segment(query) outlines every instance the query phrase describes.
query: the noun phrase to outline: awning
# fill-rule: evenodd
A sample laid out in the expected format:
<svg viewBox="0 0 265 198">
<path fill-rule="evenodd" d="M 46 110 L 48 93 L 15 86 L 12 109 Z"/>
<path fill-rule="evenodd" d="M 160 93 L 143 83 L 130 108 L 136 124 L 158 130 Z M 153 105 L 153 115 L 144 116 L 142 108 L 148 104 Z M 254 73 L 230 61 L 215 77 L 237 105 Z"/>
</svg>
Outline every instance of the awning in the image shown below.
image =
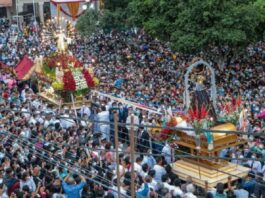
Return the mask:
<svg viewBox="0 0 265 198">
<path fill-rule="evenodd" d="M 26 56 L 25 56 L 16 67 L 15 66 L 14 72 L 19 80 L 24 80 L 25 76 L 30 72 L 32 67 L 33 67 L 34 64 L 33 61 Z"/>
</svg>

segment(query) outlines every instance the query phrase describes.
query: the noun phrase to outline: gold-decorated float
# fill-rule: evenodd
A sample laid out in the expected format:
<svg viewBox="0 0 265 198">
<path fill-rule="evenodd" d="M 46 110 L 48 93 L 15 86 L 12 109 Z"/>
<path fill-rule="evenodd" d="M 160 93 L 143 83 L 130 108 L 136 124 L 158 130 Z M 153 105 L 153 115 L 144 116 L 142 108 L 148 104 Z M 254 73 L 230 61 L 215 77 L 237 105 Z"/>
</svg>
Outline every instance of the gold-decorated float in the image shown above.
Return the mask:
<svg viewBox="0 0 265 198">
<path fill-rule="evenodd" d="M 208 99 L 206 90 L 202 84 L 204 79 L 197 78 L 196 87 L 191 100 L 191 105 L 189 105 L 190 101 L 189 95 L 186 94 L 185 102 L 187 109 L 185 113 L 177 113 L 169 115 L 165 112 L 166 119 L 162 125 L 163 129 L 155 128 L 151 129 L 149 132 L 153 139 L 162 142 L 168 141 L 171 144 L 177 144 L 179 148 L 175 152 L 181 155 L 187 155 L 190 157 L 185 157 L 172 164 L 173 171 L 179 175 L 181 179 L 185 180 L 188 176 L 192 177 L 194 183 L 199 186 L 204 187 L 206 180 L 210 188 L 214 188 L 218 182 L 227 183 L 229 175 L 235 175 L 239 177 L 246 177 L 250 169 L 239 165 L 234 164 L 222 159 L 218 159 L 221 150 L 231 147 L 246 143 L 246 138 L 234 132 L 238 129 L 243 130 L 246 117 L 245 114 L 245 110 L 241 108 L 241 102 L 240 98 L 234 98 L 230 103 L 224 104 L 218 115 L 215 113 L 215 109 L 211 103 L 215 103 L 215 101 Z M 209 65 L 203 61 L 199 61 L 190 66 L 191 68 L 203 64 Z M 215 94 L 213 87 L 211 87 L 212 94 Z M 231 179 L 235 180 L 239 178 L 234 177 Z M 201 158 L 197 158 L 197 156 L 201 156 Z M 212 83 L 216 81 L 213 79 Z"/>
<path fill-rule="evenodd" d="M 52 31 L 54 24 L 48 21 L 44 30 L 43 38 L 43 42 L 48 42 L 49 39 L 56 39 L 57 51 L 53 54 L 47 57 L 40 57 L 36 62 L 35 76 L 38 82 L 39 94 L 41 97 L 53 104 L 59 106 L 59 108 L 66 107 L 73 109 L 77 109 L 84 105 L 88 105 L 90 102 L 86 97 L 89 91 L 94 88 L 99 84 L 99 80 L 95 77 L 93 77 L 93 72 L 91 68 L 87 68 L 74 56 L 68 50 L 68 45 L 72 40 L 71 36 L 72 28 L 67 31 L 68 27 L 65 31 L 60 28 L 50 34 L 48 30 Z"/>
</svg>

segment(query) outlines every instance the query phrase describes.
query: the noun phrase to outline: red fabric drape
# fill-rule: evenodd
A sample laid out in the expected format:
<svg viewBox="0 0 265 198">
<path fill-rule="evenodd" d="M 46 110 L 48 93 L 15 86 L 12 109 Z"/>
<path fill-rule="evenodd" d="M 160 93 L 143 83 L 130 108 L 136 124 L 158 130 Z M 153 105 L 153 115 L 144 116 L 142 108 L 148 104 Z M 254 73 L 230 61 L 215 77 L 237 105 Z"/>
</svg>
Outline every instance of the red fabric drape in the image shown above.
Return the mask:
<svg viewBox="0 0 265 198">
<path fill-rule="evenodd" d="M 71 15 L 73 20 L 75 20 L 77 17 L 79 9 L 80 3 L 79 2 L 75 2 L 73 3 L 67 3 L 67 6 L 69 11 Z"/>
</svg>

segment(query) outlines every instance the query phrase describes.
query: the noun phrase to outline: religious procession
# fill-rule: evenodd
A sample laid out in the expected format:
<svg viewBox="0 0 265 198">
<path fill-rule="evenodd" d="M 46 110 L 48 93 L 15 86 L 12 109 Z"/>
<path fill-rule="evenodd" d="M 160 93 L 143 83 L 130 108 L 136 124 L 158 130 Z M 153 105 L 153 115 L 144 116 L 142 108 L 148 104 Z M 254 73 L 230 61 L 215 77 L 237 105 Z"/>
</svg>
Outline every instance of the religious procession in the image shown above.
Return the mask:
<svg viewBox="0 0 265 198">
<path fill-rule="evenodd" d="M 256 0 L 235 3 L 203 0 L 200 5 L 188 1 L 183 3 L 172 0 L 123 0 L 119 1 L 87 0 L 43 0 L 30 2 L 26 0 L 8 1 L 0 1 L 0 168 L 0 198 L 200 198 L 265 198 L 265 57 L 264 24 L 265 2 Z"/>
</svg>

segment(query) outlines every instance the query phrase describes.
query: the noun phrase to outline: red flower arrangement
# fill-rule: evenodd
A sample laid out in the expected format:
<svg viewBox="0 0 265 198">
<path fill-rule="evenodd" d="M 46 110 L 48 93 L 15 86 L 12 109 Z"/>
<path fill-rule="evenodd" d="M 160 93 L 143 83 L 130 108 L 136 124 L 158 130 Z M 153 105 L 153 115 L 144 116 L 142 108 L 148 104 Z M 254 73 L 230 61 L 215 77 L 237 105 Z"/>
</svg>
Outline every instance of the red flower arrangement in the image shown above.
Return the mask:
<svg viewBox="0 0 265 198">
<path fill-rule="evenodd" d="M 76 90 L 76 86 L 74 78 L 71 71 L 68 71 L 64 72 L 63 78 L 64 88 L 65 91 L 74 91 Z"/>
<path fill-rule="evenodd" d="M 83 69 L 82 73 L 83 73 L 85 79 L 88 87 L 95 87 L 95 83 L 93 79 L 88 71 L 89 70 Z"/>
<path fill-rule="evenodd" d="M 192 109 L 192 107 L 188 112 L 188 120 L 189 122 L 194 128 L 196 135 L 199 136 L 202 131 L 203 124 L 206 119 L 208 115 L 208 110 L 205 106 L 201 106 L 200 109 L 197 105 L 196 108 Z"/>
<path fill-rule="evenodd" d="M 241 98 L 239 97 L 235 98 L 232 98 L 232 102 L 231 103 L 227 103 L 222 106 L 223 111 L 229 114 L 234 112 L 240 110 L 240 109 L 242 102 Z"/>
<path fill-rule="evenodd" d="M 206 119 L 206 118 L 208 115 L 208 111 L 206 107 L 205 106 L 201 106 L 201 107 L 200 109 L 197 105 L 195 109 L 193 109 L 191 108 L 188 112 L 188 118 L 190 122 L 200 121 Z"/>
</svg>

